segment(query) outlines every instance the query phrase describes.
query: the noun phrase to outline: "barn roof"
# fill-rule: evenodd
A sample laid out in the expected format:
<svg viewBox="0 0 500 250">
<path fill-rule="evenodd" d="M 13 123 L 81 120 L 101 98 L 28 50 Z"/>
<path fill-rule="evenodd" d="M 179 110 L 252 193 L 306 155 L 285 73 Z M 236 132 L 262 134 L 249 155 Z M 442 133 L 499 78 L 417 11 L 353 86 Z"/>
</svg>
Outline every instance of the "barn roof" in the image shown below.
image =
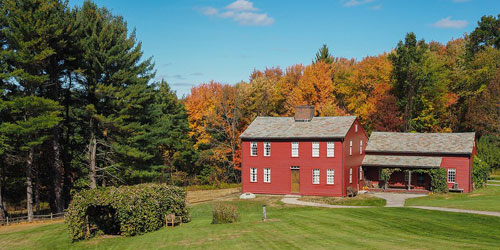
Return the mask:
<svg viewBox="0 0 500 250">
<path fill-rule="evenodd" d="M 328 139 L 344 138 L 357 117 L 353 116 L 338 116 L 336 117 L 315 117 L 307 122 L 301 122 L 295 121 L 293 117 L 257 117 L 239 137 L 243 139 Z"/>
<path fill-rule="evenodd" d="M 398 167 L 421 168 L 439 168 L 441 164 L 442 157 L 438 157 L 406 156 L 382 155 L 366 155 L 363 160 L 362 166 L 367 166 L 390 167 Z"/>
<path fill-rule="evenodd" d="M 373 152 L 386 153 L 415 153 L 438 154 L 472 154 L 475 138 L 475 133 L 472 132 L 468 133 L 410 133 L 388 132 L 373 132 L 369 139 L 366 150 L 367 153 Z"/>
</svg>

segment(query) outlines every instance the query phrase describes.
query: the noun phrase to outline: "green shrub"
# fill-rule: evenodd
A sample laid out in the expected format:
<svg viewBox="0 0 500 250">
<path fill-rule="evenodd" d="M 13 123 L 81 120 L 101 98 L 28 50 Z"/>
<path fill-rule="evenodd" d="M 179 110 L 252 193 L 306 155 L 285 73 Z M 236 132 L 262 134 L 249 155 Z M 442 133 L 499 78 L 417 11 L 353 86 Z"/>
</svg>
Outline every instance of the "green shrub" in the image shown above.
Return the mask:
<svg viewBox="0 0 500 250">
<path fill-rule="evenodd" d="M 213 217 L 212 224 L 224 224 L 237 222 L 239 220 L 238 209 L 237 207 L 231 204 L 223 203 L 214 203 L 213 208 Z"/>
<path fill-rule="evenodd" d="M 491 170 L 489 165 L 484 161 L 482 161 L 479 157 L 475 157 L 474 159 L 473 166 L 473 175 L 472 177 L 474 185 L 474 188 L 480 188 L 486 186 L 487 181 Z"/>
<path fill-rule="evenodd" d="M 435 193 L 444 193 L 448 192 L 447 176 L 446 169 L 442 168 L 434 168 L 436 169 L 432 169 L 428 170 L 428 174 L 430 175 L 431 181 L 431 191 Z"/>
<path fill-rule="evenodd" d="M 85 190 L 75 195 L 67 210 L 66 221 L 70 235 L 73 240 L 77 240 L 89 238 L 96 234 L 119 234 L 125 236 L 131 236 L 153 231 L 157 230 L 163 226 L 165 222 L 164 219 L 166 214 L 174 214 L 181 217 L 183 222 L 190 222 L 189 212 L 186 205 L 186 194 L 184 190 L 180 188 L 163 184 L 139 184 L 141 185 L 101 188 L 89 190 Z M 93 229 L 91 233 L 89 229 Z"/>
</svg>

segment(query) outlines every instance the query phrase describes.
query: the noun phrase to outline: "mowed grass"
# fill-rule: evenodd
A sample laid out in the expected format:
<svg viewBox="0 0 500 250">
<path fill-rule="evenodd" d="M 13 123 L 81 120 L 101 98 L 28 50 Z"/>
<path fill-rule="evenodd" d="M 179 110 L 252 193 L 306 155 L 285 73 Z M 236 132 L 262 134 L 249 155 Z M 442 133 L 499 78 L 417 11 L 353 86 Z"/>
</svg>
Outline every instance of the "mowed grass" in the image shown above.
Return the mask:
<svg viewBox="0 0 500 250">
<path fill-rule="evenodd" d="M 453 208 L 488 211 L 500 211 L 500 186 L 489 186 L 476 190 L 471 193 L 458 193 L 436 194 L 430 195 L 430 196 L 414 198 L 406 200 L 405 206 L 431 206 Z"/>
<path fill-rule="evenodd" d="M 225 249 L 348 249 L 357 248 L 380 249 L 450 249 L 463 248 L 498 249 L 500 238 L 500 218 L 486 216 L 423 210 L 408 208 L 372 208 L 336 209 L 305 207 L 290 207 L 272 199 L 249 201 L 226 201 L 238 206 L 242 221 L 234 224 L 211 225 L 211 203 L 202 203 L 192 207 L 192 221 L 179 227 L 166 229 L 133 237 L 105 237 L 71 243 L 63 223 L 45 225 L 21 231 L 0 234 L 0 249 L 135 249 Z M 263 203 L 267 204 L 268 222 L 261 221 Z"/>
<path fill-rule="evenodd" d="M 386 206 L 386 200 L 380 198 L 365 194 L 360 194 L 354 197 L 333 197 L 311 196 L 304 196 L 298 199 L 302 201 L 314 202 L 332 205 L 358 206 Z"/>
</svg>

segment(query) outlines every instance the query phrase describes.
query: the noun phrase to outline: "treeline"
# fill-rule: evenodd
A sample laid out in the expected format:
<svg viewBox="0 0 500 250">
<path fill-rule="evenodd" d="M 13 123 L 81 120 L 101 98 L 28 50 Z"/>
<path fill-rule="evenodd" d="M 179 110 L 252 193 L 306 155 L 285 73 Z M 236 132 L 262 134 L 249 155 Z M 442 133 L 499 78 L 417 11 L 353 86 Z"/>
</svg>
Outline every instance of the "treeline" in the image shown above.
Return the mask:
<svg viewBox="0 0 500 250">
<path fill-rule="evenodd" d="M 304 104 L 315 105 L 318 116 L 357 115 L 367 130 L 393 131 L 444 132 L 476 131 L 481 137 L 483 159 L 492 167 L 499 168 L 500 128 L 500 35 L 496 31 L 500 26 L 500 17 L 483 17 L 474 32 L 444 45 L 434 42 L 418 41 L 412 32 L 389 53 L 360 60 L 333 57 L 325 45 L 310 65 L 294 65 L 283 70 L 278 67 L 252 72 L 249 81 L 231 85 L 212 82 L 194 87 L 186 98 L 180 100 L 165 81 L 154 81 L 154 65 L 151 58 L 144 58 L 140 43 L 122 18 L 87 0 L 82 6 L 71 8 L 61 0 L 3 0 L 0 9 L 0 219 L 6 215 L 7 206 L 26 205 L 29 216 L 48 205 L 53 212 L 59 212 L 66 208 L 74 191 L 102 186 L 155 182 L 160 182 L 178 185 L 211 184 L 240 181 L 240 134 L 256 116 L 293 116 L 295 105 Z"/>
</svg>

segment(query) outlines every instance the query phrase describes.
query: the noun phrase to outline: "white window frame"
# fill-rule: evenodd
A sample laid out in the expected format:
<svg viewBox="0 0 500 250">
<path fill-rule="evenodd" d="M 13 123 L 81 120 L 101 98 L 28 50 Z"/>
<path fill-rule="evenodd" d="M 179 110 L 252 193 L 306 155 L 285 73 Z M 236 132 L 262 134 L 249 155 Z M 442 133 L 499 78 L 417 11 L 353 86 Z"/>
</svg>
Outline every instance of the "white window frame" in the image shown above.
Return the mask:
<svg viewBox="0 0 500 250">
<path fill-rule="evenodd" d="M 257 142 L 250 142 L 250 156 L 257 156 L 258 152 L 258 149 Z M 253 150 L 254 148 L 255 150 L 255 151 Z"/>
<path fill-rule="evenodd" d="M 271 169 L 269 168 L 264 168 L 263 174 L 264 172 L 264 178 L 263 176 L 264 183 L 271 183 Z"/>
<path fill-rule="evenodd" d="M 352 184 L 353 171 L 351 167 L 349 173 L 350 174 L 349 177 L 349 183 Z"/>
<path fill-rule="evenodd" d="M 358 131 L 358 126 L 359 125 L 355 124 L 355 133 L 359 132 Z"/>
<path fill-rule="evenodd" d="M 335 157 L 335 144 L 332 140 L 331 142 L 327 142 L 327 157 Z"/>
<path fill-rule="evenodd" d="M 257 168 L 250 168 L 250 182 L 255 183 L 258 181 L 258 174 L 257 176 L 258 171 Z"/>
<path fill-rule="evenodd" d="M 452 168 L 449 168 L 447 172 L 448 173 L 447 178 L 448 183 L 455 183 L 456 181 L 456 169 Z M 451 177 L 450 173 L 453 173 L 453 180 L 451 180 L 451 178 L 449 177 Z"/>
<path fill-rule="evenodd" d="M 350 151 L 349 155 L 352 155 L 353 142 L 351 139 L 350 144 L 350 150 L 349 153 Z"/>
<path fill-rule="evenodd" d="M 299 157 L 299 142 L 291 142 L 291 157 Z"/>
<path fill-rule="evenodd" d="M 312 142 L 312 157 L 319 157 L 320 145 L 320 143 L 318 142 Z"/>
<path fill-rule="evenodd" d="M 364 141 L 360 140 L 360 155 L 364 154 L 363 153 L 363 142 Z"/>
<path fill-rule="evenodd" d="M 268 157 L 271 156 L 271 143 L 269 142 L 264 142 L 264 146 L 263 148 L 264 152 L 264 156 Z M 267 152 L 268 147 L 269 149 Z"/>
<path fill-rule="evenodd" d="M 320 184 L 320 169 L 313 169 L 312 172 L 312 184 Z"/>
<path fill-rule="evenodd" d="M 331 185 L 335 184 L 335 171 L 332 169 L 327 169 L 327 184 Z"/>
</svg>

